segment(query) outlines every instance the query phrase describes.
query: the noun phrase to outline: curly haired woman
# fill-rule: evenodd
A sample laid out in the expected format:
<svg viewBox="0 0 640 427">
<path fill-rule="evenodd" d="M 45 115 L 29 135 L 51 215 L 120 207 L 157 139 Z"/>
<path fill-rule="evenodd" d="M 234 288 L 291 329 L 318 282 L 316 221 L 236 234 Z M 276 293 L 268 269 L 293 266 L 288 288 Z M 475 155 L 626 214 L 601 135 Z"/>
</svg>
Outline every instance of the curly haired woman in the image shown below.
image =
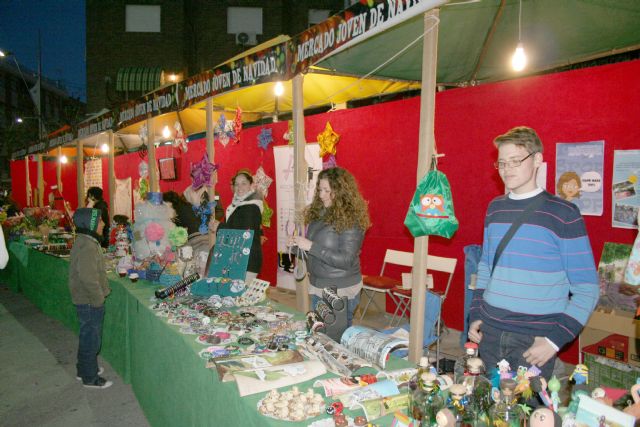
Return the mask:
<svg viewBox="0 0 640 427">
<path fill-rule="evenodd" d="M 347 314 L 348 325 L 351 325 L 354 310 L 359 302 L 359 297 L 362 286 L 362 277 L 359 258 L 365 231 L 370 227 L 370 222 L 367 204 L 360 193 L 355 179 L 352 174 L 342 168 L 336 167 L 320 171 L 313 200 L 304 213 L 304 223 L 308 224 L 307 237 L 294 236 L 291 242 L 308 253 L 307 265 L 310 278 L 309 291 L 313 310 L 321 299 L 323 287 L 336 287 L 340 297 L 348 297 Z"/>
</svg>

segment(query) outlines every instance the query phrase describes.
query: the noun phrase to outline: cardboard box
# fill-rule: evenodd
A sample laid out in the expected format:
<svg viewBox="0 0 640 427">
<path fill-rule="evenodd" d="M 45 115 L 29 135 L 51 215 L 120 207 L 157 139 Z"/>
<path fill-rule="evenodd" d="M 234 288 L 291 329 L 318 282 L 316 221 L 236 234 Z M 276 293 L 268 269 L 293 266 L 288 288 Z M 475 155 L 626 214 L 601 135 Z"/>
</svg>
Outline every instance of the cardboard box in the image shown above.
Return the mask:
<svg viewBox="0 0 640 427">
<path fill-rule="evenodd" d="M 597 356 L 587 353 L 583 353 L 584 358 L 583 363 L 587 365 L 589 369 L 589 385 L 593 387 L 599 386 L 625 389 L 629 389 L 636 383 L 636 379 L 640 376 L 640 368 L 599 356 Z"/>
<path fill-rule="evenodd" d="M 613 334 L 629 338 L 625 348 L 626 353 L 625 362 L 633 366 L 640 367 L 640 325 L 640 321 L 634 320 L 634 313 L 623 311 L 605 311 L 600 309 L 596 309 L 589 320 L 579 338 L 581 352 L 581 356 L 586 347 L 596 344 Z M 609 355 L 613 355 L 612 359 L 616 359 L 615 354 L 615 348 L 622 348 L 623 339 L 618 339 L 617 344 L 610 346 Z M 599 354 L 596 349 L 595 355 Z"/>
</svg>

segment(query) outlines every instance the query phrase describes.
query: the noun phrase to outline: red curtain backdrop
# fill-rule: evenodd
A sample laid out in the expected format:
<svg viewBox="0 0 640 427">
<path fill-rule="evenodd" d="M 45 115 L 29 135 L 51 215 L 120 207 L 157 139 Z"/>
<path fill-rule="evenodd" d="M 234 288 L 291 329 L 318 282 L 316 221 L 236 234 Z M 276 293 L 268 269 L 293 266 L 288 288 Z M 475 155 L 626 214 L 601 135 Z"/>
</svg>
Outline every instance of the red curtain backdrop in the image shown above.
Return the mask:
<svg viewBox="0 0 640 427">
<path fill-rule="evenodd" d="M 606 241 L 632 243 L 637 231 L 611 227 L 611 181 L 614 150 L 639 149 L 634 131 L 640 121 L 640 105 L 637 101 L 640 90 L 640 61 L 627 62 L 555 74 L 445 91 L 437 94 L 435 127 L 437 151 L 445 155 L 437 165 L 449 178 L 460 228 L 451 240 L 433 236 L 429 241 L 429 253 L 458 259 L 458 265 L 443 314 L 446 325 L 460 330 L 463 326 L 464 276 L 464 245 L 481 244 L 484 213 L 490 200 L 503 192 L 503 186 L 492 164 L 497 154 L 491 140 L 514 126 L 527 125 L 537 130 L 545 146 L 544 158 L 548 163 L 547 189 L 554 194 L 555 164 L 555 143 L 605 140 L 604 210 L 602 216 L 585 216 L 596 264 Z M 337 163 L 354 173 L 369 204 L 373 225 L 366 235 L 361 258 L 363 273 L 378 274 L 386 248 L 413 251 L 413 239 L 402 223 L 416 185 L 419 114 L 419 98 L 349 109 L 306 117 L 305 124 L 307 142 L 314 142 L 328 120 L 341 138 L 337 146 Z M 260 164 L 269 176 L 274 177 L 273 149 L 261 150 L 256 143 L 261 127 L 243 130 L 239 144 L 230 143 L 226 148 L 216 142 L 215 162 L 221 164 L 217 188 L 225 208 L 231 199 L 229 180 L 238 168 L 246 167 L 254 171 Z M 200 159 L 205 150 L 204 140 L 190 142 L 187 154 L 165 146 L 158 150 L 157 158 L 177 157 L 178 181 L 161 181 L 161 190 L 183 191 L 190 183 L 189 164 Z M 265 256 L 261 277 L 275 283 L 277 267 L 275 214 L 272 227 L 266 230 Z M 137 180 L 140 157 L 135 153 L 116 157 L 116 177 Z M 24 160 L 11 165 L 14 195 L 19 203 L 24 199 Z M 274 145 L 283 145 L 286 123 L 265 125 L 273 130 Z M 575 363 L 577 359 L 577 344 L 563 353 L 565 360 Z M 65 197 L 72 200 L 76 182 L 71 185 L 65 183 Z M 276 212 L 275 189 L 271 189 L 267 202 Z M 106 158 L 103 165 L 105 189 L 108 183 Z M 35 188 L 35 162 L 31 169 L 32 184 Z M 55 167 L 52 180 L 45 170 L 46 182 L 55 182 Z M 436 288 L 441 289 L 445 284 L 436 277 Z"/>
</svg>

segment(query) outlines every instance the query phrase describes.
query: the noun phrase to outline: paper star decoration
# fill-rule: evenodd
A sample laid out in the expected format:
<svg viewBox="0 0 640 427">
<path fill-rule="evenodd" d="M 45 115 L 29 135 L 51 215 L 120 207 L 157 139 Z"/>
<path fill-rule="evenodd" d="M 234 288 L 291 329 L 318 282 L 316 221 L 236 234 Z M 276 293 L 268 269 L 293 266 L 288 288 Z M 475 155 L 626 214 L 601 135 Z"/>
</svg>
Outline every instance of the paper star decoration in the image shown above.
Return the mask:
<svg viewBox="0 0 640 427">
<path fill-rule="evenodd" d="M 337 166 L 336 157 L 332 154 L 328 156 L 326 161 L 323 161 L 323 169 L 327 169 L 332 168 Z"/>
<path fill-rule="evenodd" d="M 295 143 L 295 136 L 293 128 L 293 122 L 292 120 L 288 120 L 288 127 L 286 132 L 284 133 L 283 138 L 288 141 L 289 141 L 289 145 L 294 145 Z"/>
<path fill-rule="evenodd" d="M 196 190 L 200 188 L 204 185 L 209 185 L 213 172 L 218 169 L 218 165 L 215 165 L 209 162 L 208 156 L 206 151 L 200 162 L 195 163 L 191 165 L 192 188 Z"/>
<path fill-rule="evenodd" d="M 272 129 L 268 128 L 262 128 L 262 129 L 258 136 L 258 146 L 264 150 L 266 151 L 269 145 L 273 142 L 272 133 Z"/>
<path fill-rule="evenodd" d="M 267 175 L 261 165 L 257 170 L 254 176 L 254 182 L 258 191 L 259 191 L 263 198 L 267 197 L 269 186 L 273 183 L 273 179 Z"/>
<path fill-rule="evenodd" d="M 273 209 L 269 207 L 266 201 L 267 200 L 264 200 L 263 205 L 263 209 L 261 222 L 262 226 L 266 227 L 270 227 L 271 225 L 271 219 L 273 215 Z"/>
<path fill-rule="evenodd" d="M 322 157 L 328 154 L 335 155 L 336 153 L 336 145 L 340 139 L 340 135 L 335 132 L 332 128 L 329 122 L 327 122 L 324 131 L 318 134 L 317 138 L 320 148 L 319 156 Z"/>
<path fill-rule="evenodd" d="M 143 123 L 139 129 L 139 136 L 143 144 L 146 144 L 147 142 L 148 131 L 146 123 Z"/>
<path fill-rule="evenodd" d="M 236 136 L 234 130 L 233 131 L 234 122 L 227 122 L 225 115 L 221 114 L 219 119 L 214 129 L 214 135 L 225 148 L 231 138 L 235 140 Z"/>
<path fill-rule="evenodd" d="M 188 149 L 185 134 L 182 129 L 181 125 L 179 121 L 176 121 L 174 124 L 175 136 L 173 144 L 174 147 L 179 148 L 184 152 L 186 153 Z"/>
<path fill-rule="evenodd" d="M 235 134 L 235 142 L 238 143 L 240 142 L 240 136 L 242 129 L 242 111 L 240 107 L 237 107 L 235 117 L 233 121 L 233 130 Z"/>
</svg>

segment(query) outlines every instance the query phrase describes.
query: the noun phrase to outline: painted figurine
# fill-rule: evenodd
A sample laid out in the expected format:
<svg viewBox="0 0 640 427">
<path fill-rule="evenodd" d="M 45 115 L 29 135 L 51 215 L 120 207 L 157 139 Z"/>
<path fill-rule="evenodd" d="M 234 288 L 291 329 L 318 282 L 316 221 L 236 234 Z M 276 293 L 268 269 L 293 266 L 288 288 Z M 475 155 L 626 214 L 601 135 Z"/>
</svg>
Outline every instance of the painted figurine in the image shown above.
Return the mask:
<svg viewBox="0 0 640 427">
<path fill-rule="evenodd" d="M 558 412 L 558 409 L 560 401 L 559 395 L 559 391 L 561 387 L 561 383 L 555 375 L 548 381 L 548 389 L 551 393 L 551 400 L 554 412 Z"/>
<path fill-rule="evenodd" d="M 502 359 L 497 363 L 500 379 L 511 379 L 512 377 L 510 365 L 508 361 L 504 359 Z"/>
<path fill-rule="evenodd" d="M 550 409 L 546 407 L 539 407 L 532 413 L 529 421 L 531 427 L 562 427 L 562 420 L 558 414 Z"/>
<path fill-rule="evenodd" d="M 576 385 L 588 384 L 588 378 L 589 370 L 587 366 L 583 364 L 578 364 L 575 368 L 569 379 L 574 381 Z"/>
</svg>

